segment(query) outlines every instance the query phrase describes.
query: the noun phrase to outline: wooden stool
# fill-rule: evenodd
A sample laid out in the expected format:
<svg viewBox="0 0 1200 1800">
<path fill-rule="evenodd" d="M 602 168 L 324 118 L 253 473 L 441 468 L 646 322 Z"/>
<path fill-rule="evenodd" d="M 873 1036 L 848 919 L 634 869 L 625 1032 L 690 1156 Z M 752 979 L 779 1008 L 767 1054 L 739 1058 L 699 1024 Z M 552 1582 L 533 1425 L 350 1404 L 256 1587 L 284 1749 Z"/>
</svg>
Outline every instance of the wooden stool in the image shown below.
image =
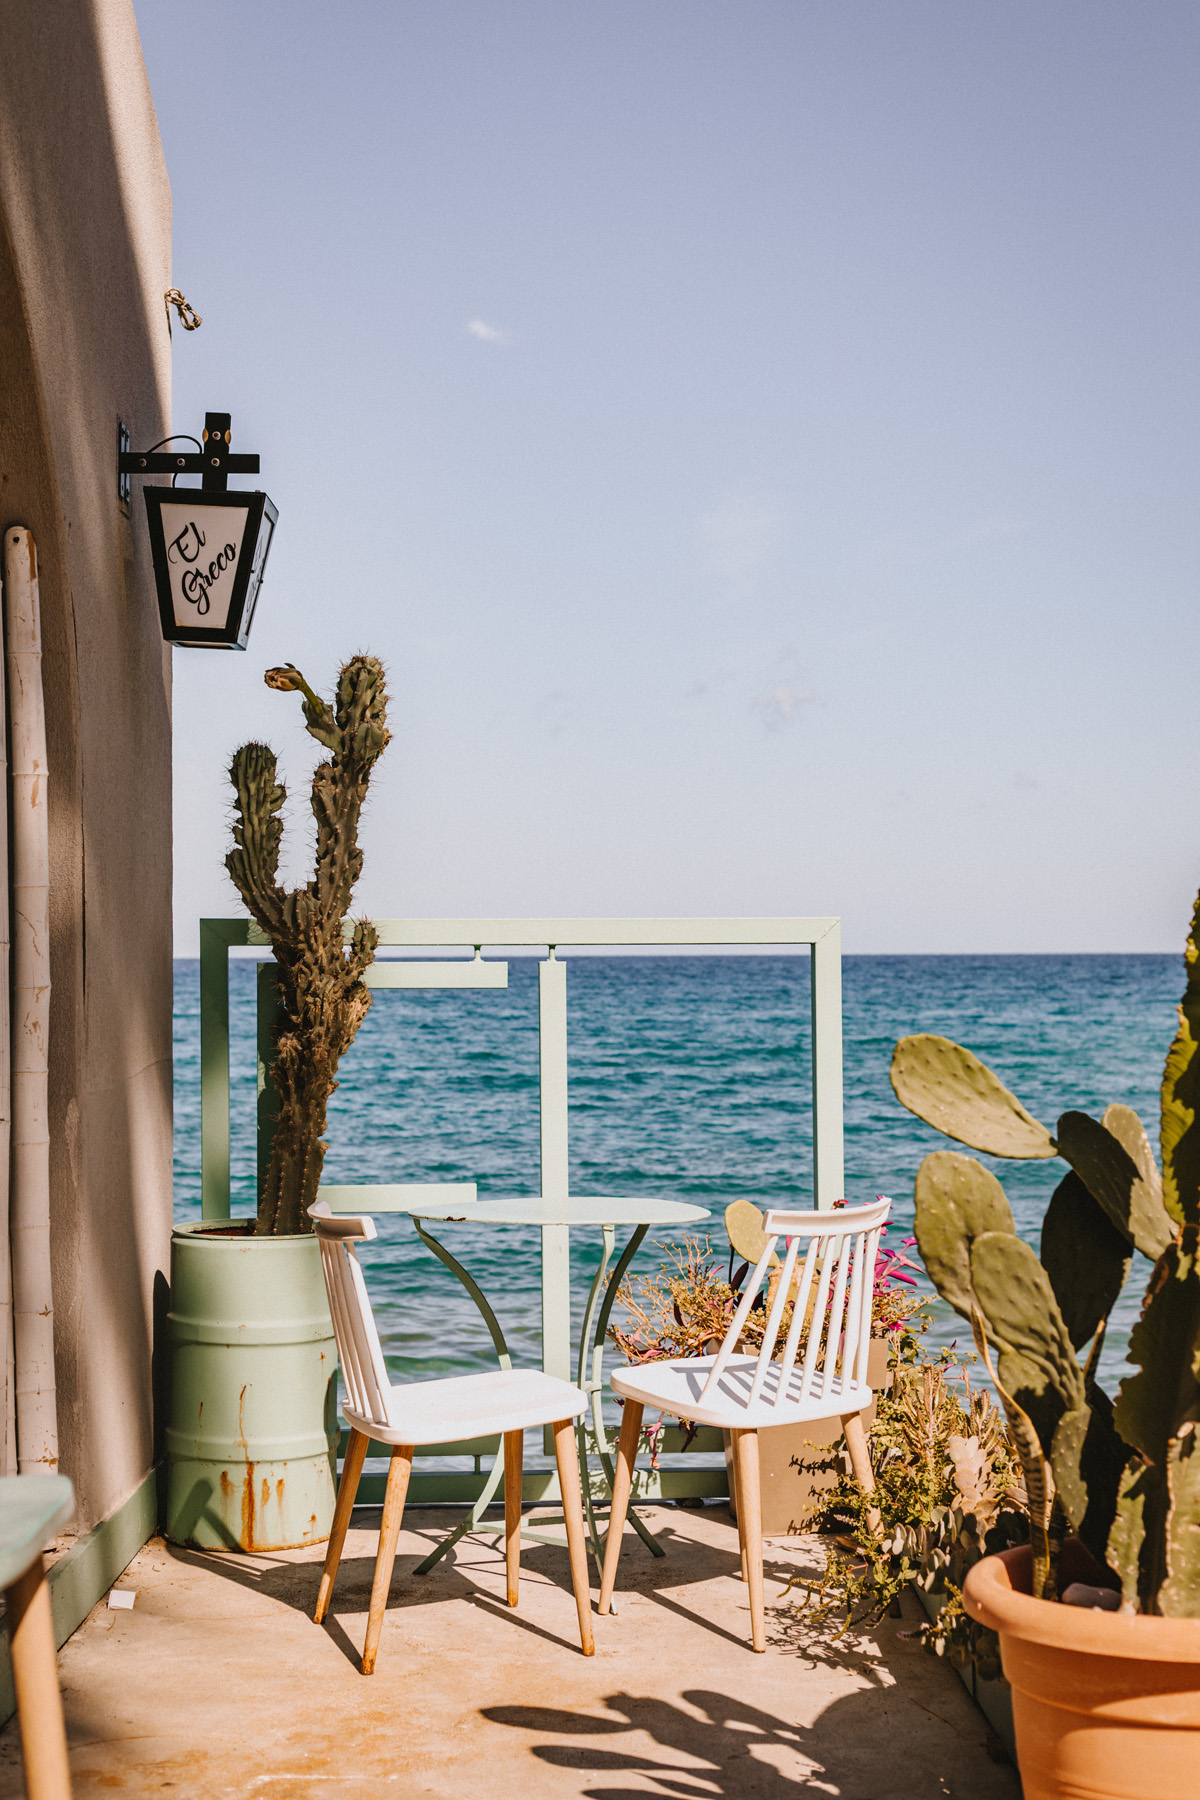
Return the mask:
<svg viewBox="0 0 1200 1800">
<path fill-rule="evenodd" d="M 28 1800 L 70 1800 L 71 1788 L 63 1711 L 56 1662 L 56 1646 L 42 1552 L 47 1541 L 75 1512 L 75 1499 L 71 1480 L 55 1474 L 0 1478 L 0 1587 L 5 1591 L 13 1682 L 21 1737 Z"/>
</svg>

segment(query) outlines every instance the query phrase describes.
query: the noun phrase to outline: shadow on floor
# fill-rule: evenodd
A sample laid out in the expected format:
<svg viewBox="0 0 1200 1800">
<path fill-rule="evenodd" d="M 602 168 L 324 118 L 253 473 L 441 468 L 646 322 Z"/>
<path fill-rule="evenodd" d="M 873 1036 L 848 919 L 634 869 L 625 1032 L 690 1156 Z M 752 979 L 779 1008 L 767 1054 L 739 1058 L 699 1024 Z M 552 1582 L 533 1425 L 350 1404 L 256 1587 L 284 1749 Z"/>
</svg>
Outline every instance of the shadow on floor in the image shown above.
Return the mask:
<svg viewBox="0 0 1200 1800">
<path fill-rule="evenodd" d="M 686 1602 L 687 1587 L 717 1579 L 740 1582 L 736 1527 L 723 1510 L 717 1515 L 729 1530 L 719 1545 L 683 1536 L 668 1521 L 655 1534 L 667 1554 L 656 1559 L 632 1532 L 625 1535 L 614 1602 L 619 1617 L 622 1593 L 644 1597 L 686 1625 L 691 1624 L 742 1649 L 744 1640 Z M 389 1612 L 464 1599 L 487 1600 L 473 1574 L 480 1558 L 495 1559 L 496 1569 L 502 1569 L 502 1539 L 497 1535 L 468 1536 L 426 1575 L 416 1575 L 415 1564 L 451 1529 L 448 1519 L 415 1509 L 405 1520 L 405 1532 L 422 1538 L 425 1547 L 415 1554 L 402 1548 L 395 1565 L 388 1605 Z M 168 1544 L 172 1558 L 312 1616 L 323 1564 L 319 1559 L 297 1561 L 287 1554 L 199 1551 Z M 338 1571 L 333 1613 L 366 1613 L 373 1579 L 374 1548 L 367 1555 L 345 1552 Z M 527 1541 L 522 1545 L 522 1571 L 570 1593 L 571 1586 L 566 1547 Z M 764 1571 L 768 1600 L 781 1594 L 796 1571 L 795 1549 L 789 1546 L 791 1560 L 782 1559 L 769 1541 L 765 1546 Z M 380 1508 L 367 1507 L 354 1509 L 352 1530 L 377 1531 Z M 349 1640 L 332 1619 L 329 1628 L 351 1660 L 355 1660 Z M 845 1660 L 839 1649 L 828 1660 L 839 1663 Z M 594 1564 L 591 1570 L 593 1593 L 598 1585 Z M 778 1632 L 771 1640 L 783 1647 Z"/>
<path fill-rule="evenodd" d="M 530 1753 L 543 1764 L 567 1770 L 594 1772 L 602 1782 L 577 1791 L 592 1800 L 633 1800 L 650 1792 L 669 1796 L 716 1795 L 728 1800 L 788 1800 L 803 1793 L 843 1796 L 845 1800 L 920 1800 L 969 1795 L 971 1788 L 955 1779 L 953 1755 L 946 1758 L 945 1774 L 904 1760 L 904 1731 L 886 1730 L 884 1713 L 897 1709 L 894 1691 L 873 1687 L 834 1701 L 808 1729 L 739 1700 L 706 1690 L 687 1690 L 680 1706 L 652 1697 L 618 1693 L 604 1698 L 609 1717 L 545 1707 L 492 1707 L 481 1715 L 495 1724 L 572 1742 L 534 1743 Z M 651 1750 L 607 1748 L 601 1740 L 634 1732 L 651 1740 Z"/>
</svg>

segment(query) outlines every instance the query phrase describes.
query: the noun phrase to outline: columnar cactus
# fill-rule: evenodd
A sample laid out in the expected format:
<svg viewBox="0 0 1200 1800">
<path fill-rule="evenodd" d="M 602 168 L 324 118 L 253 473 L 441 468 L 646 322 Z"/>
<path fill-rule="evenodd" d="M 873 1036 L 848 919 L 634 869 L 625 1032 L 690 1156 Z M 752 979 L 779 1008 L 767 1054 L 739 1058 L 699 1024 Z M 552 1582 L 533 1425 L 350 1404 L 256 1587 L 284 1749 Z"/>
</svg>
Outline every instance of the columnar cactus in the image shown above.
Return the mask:
<svg viewBox="0 0 1200 1800">
<path fill-rule="evenodd" d="M 337 1087 L 336 1069 L 371 1004 L 361 977 L 374 958 L 378 937 L 370 923 L 357 921 L 347 944 L 344 924 L 363 859 L 358 843 L 359 821 L 373 767 L 389 741 L 384 669 L 374 657 L 355 656 L 341 668 L 333 706 L 319 698 L 292 665 L 267 671 L 266 684 L 276 690 L 301 692 L 307 730 L 331 754 L 313 774 L 311 804 L 316 823 L 315 874 L 305 886 L 286 892 L 277 880 L 285 789 L 276 779 L 276 756 L 265 744 L 248 743 L 235 753 L 229 775 L 235 790 L 234 845 L 225 866 L 244 902 L 274 950 L 280 1005 L 276 1055 L 271 1074 L 280 1099 L 271 1154 L 259 1197 L 257 1231 L 259 1235 L 301 1233 L 312 1229 L 306 1211 L 315 1199 L 327 1146 L 323 1140 L 328 1099 Z"/>
<path fill-rule="evenodd" d="M 1054 1191 L 1043 1223 L 1040 1259 L 1018 1236 L 1001 1184 L 976 1158 L 938 1151 L 925 1158 L 917 1175 L 915 1230 L 923 1261 L 940 1295 L 970 1321 L 1020 1448 L 1030 1500 L 1035 1594 L 1055 1598 L 1057 1545 L 1067 1525 L 1120 1576 L 1126 1602 L 1144 1612 L 1200 1617 L 1200 1164 L 1200 898 L 1186 949 L 1187 985 L 1162 1084 L 1162 1178 L 1140 1119 L 1127 1106 L 1109 1106 L 1100 1122 L 1076 1110 L 1062 1114 L 1053 1137 L 972 1053 L 934 1036 L 908 1037 L 897 1043 L 890 1074 L 901 1103 L 947 1135 L 995 1157 L 1064 1159 L 1070 1170 Z M 1140 1320 L 1132 1333 L 1128 1357 L 1142 1371 L 1124 1378 L 1115 1407 L 1094 1379 L 1107 1319 L 1127 1277 L 1134 1248 L 1154 1264 Z"/>
</svg>

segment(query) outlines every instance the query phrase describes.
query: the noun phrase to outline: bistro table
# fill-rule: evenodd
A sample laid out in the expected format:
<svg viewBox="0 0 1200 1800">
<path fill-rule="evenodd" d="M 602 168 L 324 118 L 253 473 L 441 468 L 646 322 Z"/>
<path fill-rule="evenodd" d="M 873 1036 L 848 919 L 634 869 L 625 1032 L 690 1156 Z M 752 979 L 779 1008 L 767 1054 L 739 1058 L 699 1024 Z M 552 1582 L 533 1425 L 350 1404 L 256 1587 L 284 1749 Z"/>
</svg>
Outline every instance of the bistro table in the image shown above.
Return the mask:
<svg viewBox="0 0 1200 1800">
<path fill-rule="evenodd" d="M 577 1350 L 577 1385 L 590 1396 L 594 1439 L 610 1495 L 613 1481 L 613 1459 L 603 1420 L 603 1348 L 617 1289 L 650 1228 L 694 1224 L 710 1217 L 706 1207 L 649 1197 L 613 1196 L 517 1196 L 473 1200 L 456 1197 L 437 1198 L 433 1187 L 408 1204 L 404 1189 L 357 1187 L 322 1187 L 318 1195 L 336 1212 L 407 1212 L 421 1241 L 461 1282 L 489 1328 L 501 1368 L 512 1368 L 512 1359 L 498 1319 L 477 1281 L 427 1227 L 431 1222 L 538 1227 L 543 1233 L 543 1312 L 545 1337 L 547 1304 L 546 1261 L 575 1228 L 601 1232 L 601 1260 L 587 1295 Z M 504 1459 L 501 1447 L 482 1491 L 466 1516 L 416 1569 L 425 1574 L 467 1532 L 504 1530 L 503 1526 L 482 1521 L 502 1480 Z M 585 1415 L 575 1426 L 589 1539 L 598 1566 L 603 1555 L 590 1476 Z M 623 1226 L 633 1228 L 606 1286 L 606 1274 L 615 1250 L 616 1231 Z M 654 1555 L 665 1554 L 631 1507 L 628 1517 Z M 564 1254 L 560 1273 L 569 1335 L 569 1264 Z M 558 1345 L 544 1344 L 544 1365 L 550 1367 Z M 538 1538 L 541 1534 L 523 1528 L 523 1536 Z M 551 1367 L 551 1372 L 566 1375 L 568 1370 Z"/>
</svg>

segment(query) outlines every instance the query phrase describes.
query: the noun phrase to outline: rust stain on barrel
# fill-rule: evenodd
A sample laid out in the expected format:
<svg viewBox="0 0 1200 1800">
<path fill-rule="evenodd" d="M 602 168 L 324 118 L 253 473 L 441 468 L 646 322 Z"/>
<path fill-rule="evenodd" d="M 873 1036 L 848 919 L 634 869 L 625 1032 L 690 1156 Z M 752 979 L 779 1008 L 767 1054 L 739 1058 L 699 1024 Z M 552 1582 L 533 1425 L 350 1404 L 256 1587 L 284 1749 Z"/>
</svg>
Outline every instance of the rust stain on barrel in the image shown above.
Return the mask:
<svg viewBox="0 0 1200 1800">
<path fill-rule="evenodd" d="M 254 1464 L 248 1462 L 242 1497 L 242 1528 L 243 1548 L 249 1551 L 257 1547 L 254 1541 L 255 1521 Z"/>
</svg>

